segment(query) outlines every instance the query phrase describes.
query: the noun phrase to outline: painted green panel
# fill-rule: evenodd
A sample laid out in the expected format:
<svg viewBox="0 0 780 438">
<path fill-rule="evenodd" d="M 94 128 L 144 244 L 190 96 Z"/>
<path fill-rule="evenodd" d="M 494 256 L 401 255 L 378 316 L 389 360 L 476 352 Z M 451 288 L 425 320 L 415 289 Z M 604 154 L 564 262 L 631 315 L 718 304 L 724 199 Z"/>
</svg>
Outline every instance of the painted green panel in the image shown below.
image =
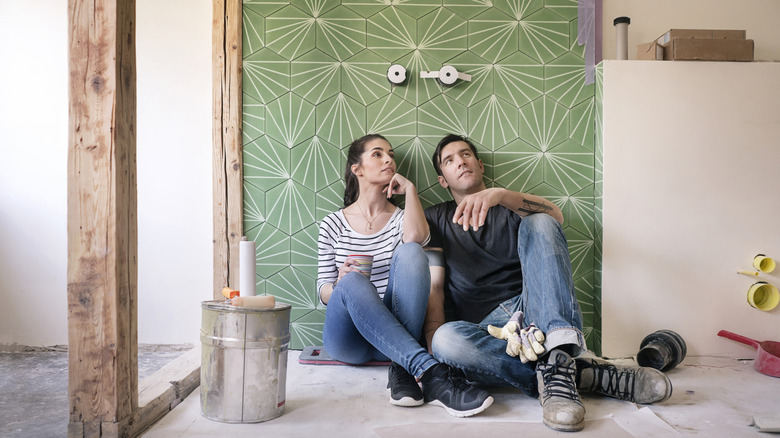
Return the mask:
<svg viewBox="0 0 780 438">
<path fill-rule="evenodd" d="M 454 12 L 458 15 L 466 19 L 472 18 L 491 8 L 492 4 L 492 0 L 443 0 L 443 6 Z"/>
<path fill-rule="evenodd" d="M 322 346 L 322 334 L 325 318 L 325 310 L 315 310 L 298 317 L 291 322 L 291 336 L 290 349 L 302 349 L 307 346 Z"/>
<path fill-rule="evenodd" d="M 367 18 L 388 7 L 392 2 L 392 0 L 342 0 L 342 5 L 354 11 L 362 17 Z"/>
<path fill-rule="evenodd" d="M 518 108 L 540 97 L 544 91 L 544 68 L 539 62 L 520 52 L 516 52 L 495 65 L 494 86 L 495 93 L 510 101 Z"/>
<path fill-rule="evenodd" d="M 366 46 L 366 20 L 346 7 L 340 6 L 329 11 L 317 19 L 316 38 L 316 47 L 333 57 L 342 61 L 362 51 Z"/>
<path fill-rule="evenodd" d="M 315 195 L 310 189 L 295 181 L 290 180 L 285 183 L 273 188 L 267 192 L 267 221 L 277 227 L 285 233 L 290 234 L 307 226 L 314 222 L 314 203 Z"/>
<path fill-rule="evenodd" d="M 314 110 L 314 106 L 299 96 L 293 93 L 288 93 L 280 98 L 269 103 L 266 109 L 266 134 L 281 143 L 290 148 L 308 139 L 314 135 L 314 127 L 315 121 Z"/>
<path fill-rule="evenodd" d="M 318 262 L 317 255 L 317 241 L 319 230 L 318 224 L 313 224 L 296 233 L 291 236 L 291 265 L 296 269 L 301 271 L 311 278 L 317 278 L 317 266 Z"/>
<path fill-rule="evenodd" d="M 546 9 L 542 9 L 519 22 L 519 44 L 520 50 L 532 58 L 546 63 L 565 54 L 569 48 L 569 21 Z"/>
<path fill-rule="evenodd" d="M 395 95 L 388 95 L 387 97 L 368 106 L 367 111 L 367 133 L 378 133 L 383 135 L 393 144 L 400 144 L 410 140 L 416 135 L 416 110 L 415 106 Z"/>
<path fill-rule="evenodd" d="M 407 71 L 407 80 L 405 85 L 392 87 L 392 93 L 417 106 L 441 94 L 442 88 L 435 79 L 427 78 L 420 78 L 419 72 L 424 71 L 438 71 L 442 65 L 438 61 L 418 50 L 416 50 L 394 62 L 405 67 Z"/>
<path fill-rule="evenodd" d="M 252 230 L 265 222 L 264 212 L 265 210 L 265 192 L 264 192 L 250 183 L 245 183 L 243 186 L 243 224 L 244 234 Z"/>
<path fill-rule="evenodd" d="M 353 140 L 363 136 L 366 131 L 366 107 L 343 93 L 339 94 L 323 102 L 316 107 L 316 127 L 318 136 L 328 142 L 340 148 L 349 145 Z M 341 175 L 340 169 L 337 175 Z"/>
<path fill-rule="evenodd" d="M 339 5 L 340 0 L 291 0 L 290 4 L 304 11 L 313 17 L 317 18 L 321 16 Z"/>
<path fill-rule="evenodd" d="M 545 174 L 545 182 L 569 195 L 578 192 L 584 188 L 593 184 L 593 154 L 570 140 L 565 141 L 565 142 L 554 147 L 545 152 L 544 168 Z"/>
<path fill-rule="evenodd" d="M 290 265 L 290 240 L 289 235 L 284 233 L 266 222 L 244 233 L 248 239 L 256 242 L 256 272 L 259 277 L 266 278 L 286 268 Z"/>
<path fill-rule="evenodd" d="M 437 175 L 431 163 L 431 159 L 435 146 L 417 137 L 410 141 L 394 147 L 396 155 L 397 171 L 408 178 L 417 187 L 418 192 L 422 190 L 437 184 Z"/>
<path fill-rule="evenodd" d="M 569 137 L 569 126 L 567 109 L 552 99 L 547 97 L 542 97 L 521 108 L 520 111 L 520 138 L 537 147 L 544 152 L 557 144 L 561 143 Z"/>
<path fill-rule="evenodd" d="M 585 72 L 583 60 L 574 55 L 567 54 L 549 63 L 545 67 L 545 94 L 555 99 L 564 106 L 570 108 L 593 97 L 593 84 L 585 85 Z"/>
<path fill-rule="evenodd" d="M 425 190 L 420 189 L 419 198 L 424 209 L 428 207 L 439 203 L 449 201 L 453 199 L 449 191 L 438 184 L 436 184 Z"/>
<path fill-rule="evenodd" d="M 408 14 L 413 17 L 420 17 L 441 7 L 442 1 L 440 0 L 395 0 L 391 3 L 400 10 Z"/>
<path fill-rule="evenodd" d="M 554 12 L 558 15 L 568 20 L 576 20 L 578 13 L 578 4 L 577 0 L 545 0 L 545 5 L 549 10 Z"/>
<path fill-rule="evenodd" d="M 340 74 L 341 64 L 335 59 L 323 52 L 315 49 L 291 62 L 290 66 L 291 72 L 291 86 L 293 92 L 315 105 L 339 93 L 340 89 Z"/>
<path fill-rule="evenodd" d="M 306 310 L 314 310 L 319 300 L 317 296 L 314 279 L 306 275 L 301 271 L 295 268 L 289 266 L 268 278 L 266 286 L 266 293 L 273 295 L 280 301 L 292 305 L 297 311 Z M 294 318 L 293 314 L 290 318 Z"/>
<path fill-rule="evenodd" d="M 446 135 L 450 133 L 467 136 L 468 130 L 468 108 L 455 100 L 442 95 L 435 98 L 419 107 L 417 111 L 417 129 L 419 137 L 435 144 Z"/>
<path fill-rule="evenodd" d="M 339 149 L 315 136 L 309 140 L 294 147 L 291 152 L 292 179 L 315 191 L 325 188 L 341 178 L 341 174 L 340 163 L 341 153 Z"/>
<path fill-rule="evenodd" d="M 460 54 L 467 49 L 467 21 L 445 8 L 438 9 L 417 20 L 417 33 L 419 37 L 418 49 L 438 62 L 442 63 Z"/>
<path fill-rule="evenodd" d="M 529 192 L 544 181 L 543 160 L 543 153 L 528 143 L 518 139 L 498 150 L 494 153 L 494 158 L 497 163 L 495 166 L 496 182 L 507 189 L 522 192 Z"/>
<path fill-rule="evenodd" d="M 516 107 L 494 94 L 488 98 L 469 107 L 469 137 L 493 150 L 500 148 L 518 137 L 517 125 L 518 117 L 518 111 Z"/>
<path fill-rule="evenodd" d="M 242 37 L 244 56 L 251 54 L 264 47 L 265 27 L 264 17 L 256 12 L 249 8 L 243 8 Z"/>
<path fill-rule="evenodd" d="M 289 61 L 309 51 L 315 47 L 315 18 L 308 13 L 293 6 L 288 6 L 266 18 L 266 46 Z"/>
<path fill-rule="evenodd" d="M 582 145 L 586 149 L 592 152 L 594 149 L 594 128 L 595 106 L 595 100 L 591 95 L 591 98 L 579 104 L 571 109 L 570 114 L 570 138 L 577 143 Z"/>
<path fill-rule="evenodd" d="M 566 229 L 565 231 L 569 245 L 569 251 L 571 256 L 573 276 L 575 279 L 585 277 L 592 279 L 593 274 L 594 246 L 593 240 L 581 240 L 570 237 L 572 233 L 571 229 Z"/>
<path fill-rule="evenodd" d="M 578 57 L 584 61 L 585 53 L 585 47 L 584 43 L 580 46 L 578 39 L 578 34 L 579 30 L 578 25 L 578 21 L 579 20 L 575 19 L 569 22 L 569 48 L 570 54 Z"/>
<path fill-rule="evenodd" d="M 290 4 L 290 0 L 243 0 L 243 7 L 256 13 L 262 16 L 268 16 Z"/>
<path fill-rule="evenodd" d="M 423 207 L 451 199 L 450 193 L 439 184 L 429 159 L 435 145 L 447 132 L 471 136 L 485 165 L 485 182 L 488 187 L 505 187 L 544 196 L 562 209 L 574 267 L 575 288 L 583 310 L 586 337 L 591 348 L 600 348 L 601 145 L 599 85 L 601 72 L 597 69 L 596 86 L 582 86 L 584 48 L 576 43 L 576 0 L 297 0 L 291 1 L 245 0 L 243 17 L 244 59 L 243 67 L 244 224 L 247 235 L 258 243 L 258 293 L 271 293 L 293 305 L 291 348 L 321 344 L 324 310 L 315 291 L 317 221 L 343 206 L 344 152 L 351 140 L 373 131 L 387 136 L 395 148 L 398 170 L 416 184 Z M 443 65 L 451 65 L 473 78 L 445 88 L 433 79 L 419 79 L 420 71 L 437 71 Z M 388 67 L 395 62 L 407 68 L 408 82 L 393 87 L 386 78 Z"/>
<path fill-rule="evenodd" d="M 242 112 L 242 143 L 246 144 L 256 139 L 264 134 L 265 116 L 265 105 L 259 102 L 247 95 L 243 95 Z"/>
<path fill-rule="evenodd" d="M 278 55 L 267 49 L 262 49 L 243 60 L 242 83 L 243 92 L 258 101 L 265 104 L 285 94 L 289 90 L 290 84 L 289 73 L 290 75 L 290 66 L 288 61 Z"/>
<path fill-rule="evenodd" d="M 490 96 L 494 91 L 493 85 L 494 72 L 498 65 L 489 63 L 484 59 L 470 52 L 465 52 L 447 62 L 461 72 L 468 74 L 472 76 L 471 81 L 458 81 L 452 86 L 444 89 L 444 94 L 462 104 L 468 106 L 470 106 Z"/>
<path fill-rule="evenodd" d="M 544 0 L 494 0 L 493 4 L 498 9 L 512 17 L 516 20 L 521 20 L 538 11 L 544 6 Z"/>
<path fill-rule="evenodd" d="M 365 105 L 369 105 L 390 93 L 390 84 L 387 78 L 387 70 L 391 64 L 375 53 L 368 50 L 364 50 L 346 61 L 342 63 L 343 70 L 342 75 L 342 92 Z"/>
<path fill-rule="evenodd" d="M 290 176 L 290 166 L 289 149 L 267 136 L 263 136 L 244 146 L 243 151 L 243 169 L 244 181 L 257 187 L 263 190 L 267 190 L 288 180 Z"/>
<path fill-rule="evenodd" d="M 587 238 L 594 239 L 594 229 L 595 231 L 594 216 L 595 212 L 593 192 L 594 188 L 591 184 L 575 194 L 561 198 L 562 202 L 557 204 L 562 210 L 565 220 L 564 227 L 570 227 L 577 231 Z"/>
<path fill-rule="evenodd" d="M 366 44 L 369 49 L 391 62 L 403 56 L 417 48 L 417 32 L 415 19 L 394 7 L 390 7 L 367 19 L 367 35 Z"/>
<path fill-rule="evenodd" d="M 506 14 L 496 9 L 492 9 L 470 20 L 468 25 L 469 33 L 468 42 L 470 51 L 487 60 L 492 64 L 518 50 L 518 21 Z"/>
<path fill-rule="evenodd" d="M 339 181 L 318 192 L 315 199 L 315 216 L 317 221 L 321 221 L 327 215 L 344 207 L 343 201 L 345 186 L 343 180 L 339 180 Z M 339 174 L 343 174 L 343 169 Z"/>
</svg>

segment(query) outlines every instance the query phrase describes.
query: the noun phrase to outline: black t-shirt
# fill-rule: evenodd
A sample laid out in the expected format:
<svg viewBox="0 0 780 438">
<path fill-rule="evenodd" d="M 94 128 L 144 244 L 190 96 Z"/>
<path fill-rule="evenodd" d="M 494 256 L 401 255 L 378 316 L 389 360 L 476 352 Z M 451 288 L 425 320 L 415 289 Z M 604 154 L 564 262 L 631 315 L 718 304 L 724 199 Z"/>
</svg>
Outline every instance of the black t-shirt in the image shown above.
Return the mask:
<svg viewBox="0 0 780 438">
<path fill-rule="evenodd" d="M 425 214 L 430 227 L 431 237 L 429 246 L 442 248 L 446 263 L 445 295 L 452 300 L 458 319 L 478 323 L 502 302 L 517 295 L 522 292 L 522 270 L 517 249 L 518 228 L 521 220 L 519 215 L 500 205 L 489 209 L 484 225 L 475 232 L 470 228 L 466 231 L 452 220 L 456 207 L 455 201 L 450 201 L 426 208 Z"/>
</svg>

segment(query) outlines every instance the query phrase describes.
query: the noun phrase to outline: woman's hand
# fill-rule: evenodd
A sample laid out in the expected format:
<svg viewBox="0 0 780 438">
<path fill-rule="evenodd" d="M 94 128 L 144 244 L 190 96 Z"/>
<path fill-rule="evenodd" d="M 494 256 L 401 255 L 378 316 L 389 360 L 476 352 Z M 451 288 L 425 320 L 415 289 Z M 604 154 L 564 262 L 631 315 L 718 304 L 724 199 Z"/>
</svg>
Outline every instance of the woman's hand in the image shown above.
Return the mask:
<svg viewBox="0 0 780 438">
<path fill-rule="evenodd" d="M 360 272 L 357 267 L 360 264 L 355 260 L 348 257 L 345 262 L 338 270 L 338 275 L 337 279 L 334 283 L 334 287 L 339 280 L 345 275 L 350 272 L 355 271 Z"/>
<path fill-rule="evenodd" d="M 383 189 L 383 193 L 386 193 L 388 200 L 392 195 L 401 194 L 406 195 L 410 189 L 416 193 L 416 189 L 413 183 L 399 173 L 395 173 L 389 183 L 388 186 Z"/>
</svg>

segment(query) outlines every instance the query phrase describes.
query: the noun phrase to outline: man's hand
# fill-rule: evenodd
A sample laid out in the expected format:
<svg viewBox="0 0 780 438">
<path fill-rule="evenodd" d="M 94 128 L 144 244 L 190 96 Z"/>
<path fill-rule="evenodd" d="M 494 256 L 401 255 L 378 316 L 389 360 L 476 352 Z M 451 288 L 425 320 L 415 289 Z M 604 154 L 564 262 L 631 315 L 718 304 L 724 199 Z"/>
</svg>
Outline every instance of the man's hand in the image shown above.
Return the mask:
<svg viewBox="0 0 780 438">
<path fill-rule="evenodd" d="M 452 221 L 462 226 L 464 231 L 468 230 L 469 226 L 476 230 L 483 225 L 489 208 L 498 205 L 502 200 L 506 189 L 500 188 L 489 188 L 473 194 L 467 195 L 462 198 L 457 207 Z"/>
<path fill-rule="evenodd" d="M 507 340 L 507 346 L 506 350 L 507 354 L 513 357 L 519 357 L 522 363 L 530 361 L 536 361 L 539 355 L 543 354 L 545 350 L 542 344 L 545 338 L 544 333 L 532 323 L 527 328 L 522 328 L 523 320 L 523 313 L 520 311 L 514 313 L 505 326 L 500 328 L 488 324 L 488 331 L 492 336 L 503 340 Z"/>
</svg>

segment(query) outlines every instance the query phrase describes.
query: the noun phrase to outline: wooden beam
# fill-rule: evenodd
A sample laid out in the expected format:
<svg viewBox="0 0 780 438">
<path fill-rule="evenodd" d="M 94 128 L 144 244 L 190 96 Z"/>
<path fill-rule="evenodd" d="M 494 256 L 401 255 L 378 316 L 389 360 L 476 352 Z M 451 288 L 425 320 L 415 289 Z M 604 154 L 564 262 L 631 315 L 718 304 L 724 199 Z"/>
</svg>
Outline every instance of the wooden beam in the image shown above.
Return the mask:
<svg viewBox="0 0 780 438">
<path fill-rule="evenodd" d="M 135 0 L 69 0 L 69 129 L 68 152 L 68 266 L 69 402 L 69 436 L 114 436 L 122 434 L 119 423 L 138 408 L 137 339 L 136 97 L 135 46 Z"/>
<path fill-rule="evenodd" d="M 242 36 L 242 0 L 213 0 L 213 42 L 212 46 L 213 62 L 213 207 L 214 239 L 213 292 L 214 299 L 221 299 L 221 289 L 226 285 L 238 290 L 238 244 L 243 233 L 243 203 L 242 138 L 241 134 L 242 112 Z"/>
<path fill-rule="evenodd" d="M 120 429 L 124 430 L 128 436 L 139 436 L 150 428 L 180 403 L 200 385 L 201 346 L 196 347 L 178 357 L 141 382 L 139 388 L 139 408 L 126 422 Z"/>
</svg>

